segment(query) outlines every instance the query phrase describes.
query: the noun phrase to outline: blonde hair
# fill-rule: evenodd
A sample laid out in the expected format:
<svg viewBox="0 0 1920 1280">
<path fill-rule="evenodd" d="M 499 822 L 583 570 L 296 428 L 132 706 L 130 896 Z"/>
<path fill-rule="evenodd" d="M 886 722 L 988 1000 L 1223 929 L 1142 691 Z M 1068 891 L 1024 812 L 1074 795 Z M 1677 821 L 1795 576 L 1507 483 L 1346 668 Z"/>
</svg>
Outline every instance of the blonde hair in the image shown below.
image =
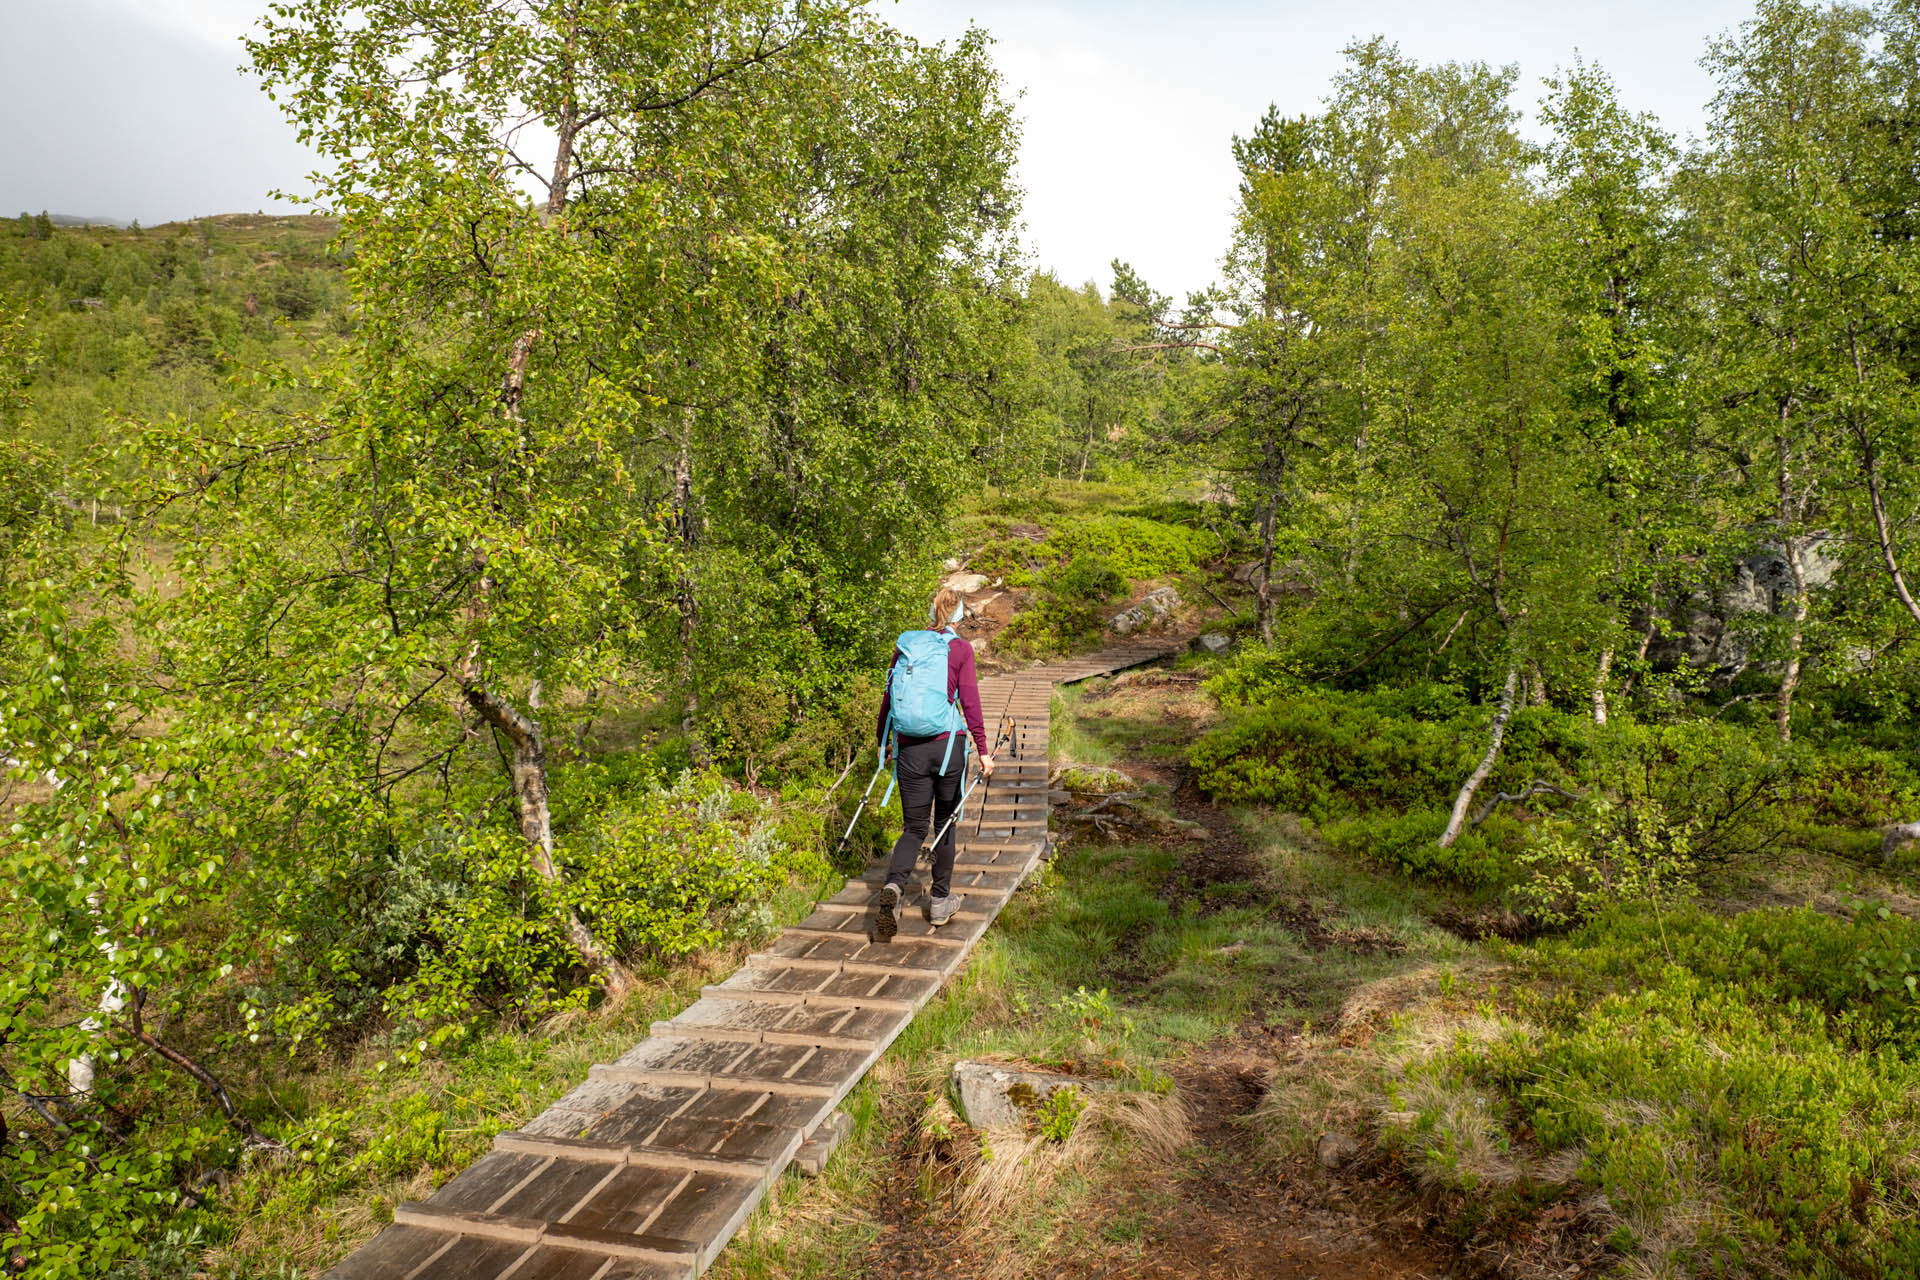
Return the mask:
<svg viewBox="0 0 1920 1280">
<path fill-rule="evenodd" d="M 933 596 L 929 608 L 930 621 L 935 629 L 949 625 L 949 620 L 956 607 L 963 605 L 964 601 L 960 593 L 949 587 L 942 586 Z"/>
</svg>

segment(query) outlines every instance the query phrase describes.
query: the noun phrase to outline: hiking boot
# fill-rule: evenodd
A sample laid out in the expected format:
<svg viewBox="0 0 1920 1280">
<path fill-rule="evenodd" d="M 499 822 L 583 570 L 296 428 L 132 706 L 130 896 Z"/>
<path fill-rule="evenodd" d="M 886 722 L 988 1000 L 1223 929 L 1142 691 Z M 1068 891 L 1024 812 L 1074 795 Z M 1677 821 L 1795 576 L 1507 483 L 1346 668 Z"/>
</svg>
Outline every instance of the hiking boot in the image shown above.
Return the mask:
<svg viewBox="0 0 1920 1280">
<path fill-rule="evenodd" d="M 904 896 L 901 886 L 889 882 L 881 888 L 877 898 L 878 908 L 874 933 L 878 941 L 889 942 L 896 935 L 898 928 L 898 911 Z"/>
<path fill-rule="evenodd" d="M 963 901 L 962 895 L 950 893 L 946 896 L 930 898 L 928 916 L 931 926 L 938 927 L 950 922 L 959 909 Z"/>
</svg>

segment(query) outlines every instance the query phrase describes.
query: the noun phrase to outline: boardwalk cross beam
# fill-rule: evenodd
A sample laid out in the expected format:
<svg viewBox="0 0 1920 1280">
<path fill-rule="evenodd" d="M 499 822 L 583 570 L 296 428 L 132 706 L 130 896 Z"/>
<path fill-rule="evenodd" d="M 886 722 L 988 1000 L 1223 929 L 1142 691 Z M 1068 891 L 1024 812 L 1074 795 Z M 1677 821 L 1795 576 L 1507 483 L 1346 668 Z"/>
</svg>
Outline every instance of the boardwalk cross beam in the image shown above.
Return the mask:
<svg viewBox="0 0 1920 1280">
<path fill-rule="evenodd" d="M 612 1063 L 594 1066 L 587 1079 L 519 1130 L 499 1135 L 490 1151 L 423 1202 L 400 1204 L 389 1228 L 327 1273 L 325 1280 L 691 1280 L 707 1269 L 799 1152 L 926 1002 L 957 972 L 1013 892 L 1047 851 L 1048 707 L 1052 685 L 1107 674 L 1167 655 L 1165 644 L 1134 644 L 1079 660 L 983 680 L 980 688 L 990 734 L 1003 736 L 995 774 L 961 823 L 953 884 L 966 900 L 954 920 L 936 931 L 918 910 L 905 911 L 891 943 L 873 940 L 871 903 L 886 874 L 877 862 L 673 1019 L 653 1024 L 650 1035 Z M 924 875 L 909 893 L 910 905 L 925 901 Z"/>
</svg>

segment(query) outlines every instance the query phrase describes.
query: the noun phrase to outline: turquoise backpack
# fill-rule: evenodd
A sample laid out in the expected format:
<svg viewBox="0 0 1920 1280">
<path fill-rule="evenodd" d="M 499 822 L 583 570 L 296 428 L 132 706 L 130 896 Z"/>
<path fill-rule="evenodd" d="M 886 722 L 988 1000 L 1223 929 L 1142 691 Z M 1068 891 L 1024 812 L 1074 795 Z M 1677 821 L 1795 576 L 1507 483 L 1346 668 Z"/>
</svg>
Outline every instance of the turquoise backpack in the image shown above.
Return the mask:
<svg viewBox="0 0 1920 1280">
<path fill-rule="evenodd" d="M 888 677 L 889 706 L 888 737 L 901 733 L 924 738 L 949 732 L 957 736 L 967 727 L 956 696 L 950 699 L 947 692 L 949 648 L 954 636 L 944 631 L 912 630 L 902 633 L 895 642 L 898 655 Z M 939 772 L 946 773 L 953 739 L 949 738 Z M 882 806 L 889 801 L 895 787 L 891 782 Z"/>
</svg>

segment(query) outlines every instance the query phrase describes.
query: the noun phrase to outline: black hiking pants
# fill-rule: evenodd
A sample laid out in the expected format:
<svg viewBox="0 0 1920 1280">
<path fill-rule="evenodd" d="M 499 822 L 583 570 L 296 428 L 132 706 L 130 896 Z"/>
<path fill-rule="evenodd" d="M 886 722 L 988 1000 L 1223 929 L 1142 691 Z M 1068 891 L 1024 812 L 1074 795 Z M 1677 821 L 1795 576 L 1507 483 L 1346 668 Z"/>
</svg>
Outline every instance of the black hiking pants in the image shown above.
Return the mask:
<svg viewBox="0 0 1920 1280">
<path fill-rule="evenodd" d="M 904 888 L 916 864 L 920 848 L 931 830 L 944 825 L 958 807 L 968 755 L 967 743 L 956 733 L 949 750 L 945 735 L 926 738 L 899 736 L 896 770 L 903 814 L 903 831 L 892 849 L 887 882 Z M 936 898 L 949 895 L 958 833 L 950 826 L 933 852 L 931 894 Z M 945 772 L 941 770 L 943 754 L 947 756 Z"/>
</svg>

